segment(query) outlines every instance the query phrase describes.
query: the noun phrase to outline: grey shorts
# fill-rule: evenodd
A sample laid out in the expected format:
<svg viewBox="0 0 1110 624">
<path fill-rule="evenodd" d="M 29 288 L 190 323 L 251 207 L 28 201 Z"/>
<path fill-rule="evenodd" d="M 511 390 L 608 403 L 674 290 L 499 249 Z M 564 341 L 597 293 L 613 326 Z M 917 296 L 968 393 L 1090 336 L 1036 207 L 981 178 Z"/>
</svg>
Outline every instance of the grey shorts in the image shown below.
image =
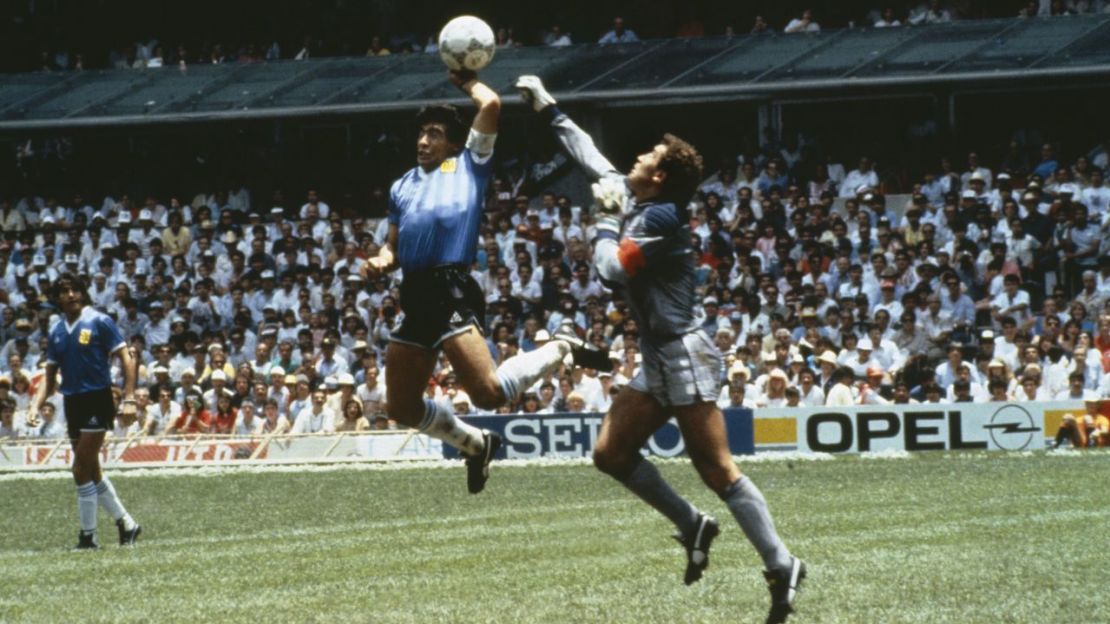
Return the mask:
<svg viewBox="0 0 1110 624">
<path fill-rule="evenodd" d="M 723 369 L 723 359 L 717 347 L 704 331 L 699 330 L 662 344 L 653 344 L 646 340 L 641 340 L 639 345 L 642 353 L 641 371 L 629 382 L 629 388 L 651 395 L 664 406 L 682 406 L 705 402 L 715 402 L 719 394 Z"/>
</svg>

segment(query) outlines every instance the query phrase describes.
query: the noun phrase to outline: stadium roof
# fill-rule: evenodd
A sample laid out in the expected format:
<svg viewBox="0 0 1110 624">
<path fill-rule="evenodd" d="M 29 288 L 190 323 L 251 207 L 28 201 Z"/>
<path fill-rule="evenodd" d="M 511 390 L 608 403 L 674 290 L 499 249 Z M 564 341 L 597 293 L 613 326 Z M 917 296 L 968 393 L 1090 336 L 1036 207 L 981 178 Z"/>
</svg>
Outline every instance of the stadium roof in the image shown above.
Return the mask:
<svg viewBox="0 0 1110 624">
<path fill-rule="evenodd" d="M 500 49 L 482 79 L 504 94 L 513 94 L 512 82 L 518 74 L 538 73 L 561 101 L 648 104 L 694 98 L 750 99 L 793 94 L 922 85 L 970 84 L 978 88 L 997 83 L 1029 85 L 1048 78 L 1110 77 L 1110 19 L 1110 15 L 969 21 L 927 26 L 880 29 L 850 29 L 809 34 L 765 34 L 728 38 L 669 39 L 610 46 L 584 44 L 561 48 L 535 47 Z M 427 102 L 460 99 L 448 82 L 437 55 L 409 54 L 388 56 L 161 68 L 157 69 L 18 74 L 0 76 L 0 131 L 276 117 L 410 110 Z"/>
</svg>

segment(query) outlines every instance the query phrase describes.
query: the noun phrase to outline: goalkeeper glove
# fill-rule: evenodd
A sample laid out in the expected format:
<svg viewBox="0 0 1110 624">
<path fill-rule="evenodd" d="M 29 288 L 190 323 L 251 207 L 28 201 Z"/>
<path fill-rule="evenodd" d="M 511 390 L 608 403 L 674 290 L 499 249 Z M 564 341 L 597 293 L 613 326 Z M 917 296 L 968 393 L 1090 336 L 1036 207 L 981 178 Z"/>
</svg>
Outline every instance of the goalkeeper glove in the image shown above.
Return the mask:
<svg viewBox="0 0 1110 624">
<path fill-rule="evenodd" d="M 520 92 L 521 96 L 525 103 L 531 104 L 535 111 L 539 112 L 548 107 L 556 104 L 555 100 L 546 89 L 538 76 L 530 75 L 525 75 L 519 77 L 515 85 Z"/>
<path fill-rule="evenodd" d="M 595 183 L 590 186 L 596 202 L 596 210 L 599 215 L 622 215 L 627 199 L 627 188 L 623 179 L 615 176 L 601 178 Z"/>
</svg>

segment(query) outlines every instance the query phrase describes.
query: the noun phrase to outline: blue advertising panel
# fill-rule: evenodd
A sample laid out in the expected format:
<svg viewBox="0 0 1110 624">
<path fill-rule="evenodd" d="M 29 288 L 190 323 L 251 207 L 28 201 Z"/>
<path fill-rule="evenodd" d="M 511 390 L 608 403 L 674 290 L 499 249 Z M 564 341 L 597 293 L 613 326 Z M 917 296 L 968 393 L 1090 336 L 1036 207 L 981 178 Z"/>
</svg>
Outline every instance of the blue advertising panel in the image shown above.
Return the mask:
<svg viewBox="0 0 1110 624">
<path fill-rule="evenodd" d="M 535 414 L 487 415 L 465 417 L 465 421 L 474 426 L 496 432 L 502 436 L 503 444 L 497 455 L 497 459 L 528 459 L 544 457 L 591 457 L 602 423 L 603 415 L 598 413 L 561 413 L 540 415 Z M 730 449 L 733 455 L 754 453 L 753 415 L 750 409 L 724 409 Z M 644 446 L 645 454 L 663 457 L 674 457 L 684 455 L 685 449 L 676 421 L 671 418 Z M 457 450 L 444 443 L 444 456 L 450 459 L 460 457 Z"/>
</svg>

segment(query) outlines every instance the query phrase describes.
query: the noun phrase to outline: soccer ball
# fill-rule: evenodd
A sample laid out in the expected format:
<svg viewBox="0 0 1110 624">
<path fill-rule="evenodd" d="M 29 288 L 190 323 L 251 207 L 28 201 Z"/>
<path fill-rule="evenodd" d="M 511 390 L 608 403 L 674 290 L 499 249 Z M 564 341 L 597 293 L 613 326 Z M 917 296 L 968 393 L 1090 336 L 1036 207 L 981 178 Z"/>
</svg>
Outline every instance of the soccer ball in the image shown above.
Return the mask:
<svg viewBox="0 0 1110 624">
<path fill-rule="evenodd" d="M 466 70 L 477 71 L 486 66 L 493 58 L 495 47 L 495 38 L 491 27 L 484 21 L 474 16 L 464 15 L 452 19 L 444 26 L 439 35 L 439 52 L 444 63 L 452 70 Z"/>
</svg>

